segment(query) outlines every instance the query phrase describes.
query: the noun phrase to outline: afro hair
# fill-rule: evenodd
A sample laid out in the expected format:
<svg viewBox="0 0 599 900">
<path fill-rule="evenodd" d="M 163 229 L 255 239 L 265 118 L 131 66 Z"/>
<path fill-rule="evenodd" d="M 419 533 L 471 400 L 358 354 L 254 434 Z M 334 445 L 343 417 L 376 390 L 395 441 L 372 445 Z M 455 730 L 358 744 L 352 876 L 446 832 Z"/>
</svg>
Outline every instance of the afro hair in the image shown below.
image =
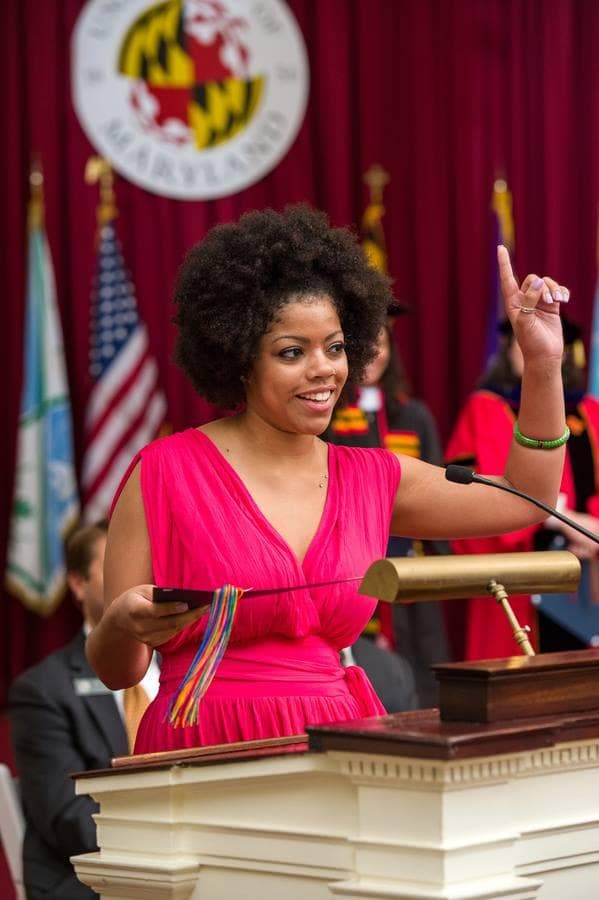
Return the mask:
<svg viewBox="0 0 599 900">
<path fill-rule="evenodd" d="M 190 250 L 181 268 L 175 290 L 177 340 L 174 357 L 199 393 L 209 401 L 224 409 L 235 409 L 245 401 L 244 380 L 250 373 L 258 352 L 260 340 L 269 329 L 281 307 L 293 300 L 326 293 L 334 303 L 344 332 L 349 371 L 348 386 L 358 384 L 365 368 L 375 355 L 378 334 L 384 325 L 388 306 L 393 300 L 388 278 L 370 266 L 355 236 L 346 229 L 331 227 L 325 214 L 302 204 L 288 207 L 281 213 L 270 209 L 245 213 L 238 222 L 219 225 L 210 230 L 204 240 Z"/>
</svg>

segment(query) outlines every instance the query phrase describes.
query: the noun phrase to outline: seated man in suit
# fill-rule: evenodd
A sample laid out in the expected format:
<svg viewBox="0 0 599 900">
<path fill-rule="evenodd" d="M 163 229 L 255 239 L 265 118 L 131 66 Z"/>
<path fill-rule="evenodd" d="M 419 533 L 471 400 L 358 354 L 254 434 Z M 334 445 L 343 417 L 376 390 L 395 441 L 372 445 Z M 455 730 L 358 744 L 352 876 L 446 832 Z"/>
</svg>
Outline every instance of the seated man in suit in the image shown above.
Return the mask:
<svg viewBox="0 0 599 900">
<path fill-rule="evenodd" d="M 70 856 L 96 850 L 96 827 L 91 815 L 99 808 L 89 796 L 75 796 L 71 772 L 109 767 L 113 756 L 128 754 L 136 725 L 128 714 L 129 700 L 126 691 L 112 692 L 99 681 L 87 662 L 84 650 L 86 636 L 103 614 L 103 563 L 107 525 L 103 522 L 78 529 L 66 546 L 68 584 L 83 614 L 83 627 L 71 642 L 22 674 L 13 682 L 9 694 L 9 712 L 12 738 L 26 822 L 23 851 L 24 877 L 28 900 L 91 900 L 98 895 L 79 881 L 69 860 Z M 142 683 L 150 699 L 158 689 L 158 669 L 154 662 Z M 131 695 L 138 701 L 140 692 L 137 686 Z"/>
</svg>

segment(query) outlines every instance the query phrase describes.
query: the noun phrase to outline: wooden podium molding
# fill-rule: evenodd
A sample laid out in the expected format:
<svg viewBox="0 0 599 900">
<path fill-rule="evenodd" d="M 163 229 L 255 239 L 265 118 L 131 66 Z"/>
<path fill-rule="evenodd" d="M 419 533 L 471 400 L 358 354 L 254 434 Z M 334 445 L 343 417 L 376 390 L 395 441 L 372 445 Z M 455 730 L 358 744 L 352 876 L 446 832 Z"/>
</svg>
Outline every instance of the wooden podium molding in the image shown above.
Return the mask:
<svg viewBox="0 0 599 900">
<path fill-rule="evenodd" d="M 581 740 L 599 735 L 599 649 L 548 654 L 532 657 L 516 657 L 478 662 L 445 664 L 432 667 L 440 683 L 440 709 L 418 711 L 325 726 L 307 727 L 310 749 L 324 751 L 334 750 L 450 760 L 517 752 L 553 746 L 565 741 Z"/>
<path fill-rule="evenodd" d="M 483 661 L 440 664 L 431 666 L 440 685 L 440 714 L 443 721 L 488 723 L 534 717 L 577 713 L 599 709 L 599 649 L 585 650 L 543 654 L 531 657 L 513 657 Z"/>
<path fill-rule="evenodd" d="M 114 769 L 155 768 L 168 764 L 186 763 L 210 764 L 238 759 L 254 759 L 286 753 L 300 753 L 308 750 L 308 739 L 306 733 L 284 737 L 270 738 L 224 744 L 210 745 L 171 751 L 161 751 L 149 753 L 116 757 L 112 759 L 111 764 Z"/>
</svg>

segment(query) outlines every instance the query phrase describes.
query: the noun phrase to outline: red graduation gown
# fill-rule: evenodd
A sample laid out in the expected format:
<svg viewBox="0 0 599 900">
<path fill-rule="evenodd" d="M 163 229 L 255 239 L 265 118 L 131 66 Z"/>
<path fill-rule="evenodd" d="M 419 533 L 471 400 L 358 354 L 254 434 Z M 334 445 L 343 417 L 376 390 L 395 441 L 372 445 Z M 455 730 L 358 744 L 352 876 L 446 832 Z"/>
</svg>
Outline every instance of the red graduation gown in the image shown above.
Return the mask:
<svg viewBox="0 0 599 900">
<path fill-rule="evenodd" d="M 446 450 L 446 459 L 450 462 L 472 465 L 477 473 L 485 475 L 499 474 L 503 471 L 512 440 L 515 414 L 510 405 L 499 395 L 487 390 L 479 390 L 469 397 L 458 419 Z M 520 655 L 520 651 L 513 637 L 511 628 L 502 610 L 490 596 L 470 599 L 466 606 L 463 656 L 467 661 Z M 531 526 L 511 533 L 493 537 L 457 540 L 452 542 L 452 551 L 457 554 L 518 552 L 532 550 L 535 533 L 539 526 Z M 510 603 L 520 624 L 530 626 L 532 630 L 532 644 L 536 645 L 536 615 L 529 595 L 509 595 Z M 568 497 L 569 506 L 574 506 L 574 486 L 569 462 L 567 459 L 561 489 Z"/>
</svg>

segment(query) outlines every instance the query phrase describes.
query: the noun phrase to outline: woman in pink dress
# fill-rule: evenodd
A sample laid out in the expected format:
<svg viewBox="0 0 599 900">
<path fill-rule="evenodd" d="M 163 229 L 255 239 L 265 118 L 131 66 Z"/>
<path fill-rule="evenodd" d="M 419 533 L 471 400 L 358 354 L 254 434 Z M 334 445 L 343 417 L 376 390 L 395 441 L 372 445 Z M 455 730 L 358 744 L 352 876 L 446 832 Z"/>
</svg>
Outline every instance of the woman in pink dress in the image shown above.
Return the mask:
<svg viewBox="0 0 599 900">
<path fill-rule="evenodd" d="M 538 520 L 538 510 L 503 492 L 448 483 L 441 468 L 383 450 L 330 446 L 320 438 L 346 385 L 359 383 L 363 370 L 376 353 L 376 342 L 391 298 L 388 280 L 369 266 L 352 234 L 330 227 L 323 215 L 300 205 L 281 212 L 249 212 L 236 223 L 216 227 L 187 256 L 176 290 L 178 337 L 176 357 L 198 391 L 215 404 L 237 410 L 234 415 L 151 443 L 133 462 L 116 498 L 109 530 L 105 569 L 106 610 L 88 641 L 88 657 L 102 680 L 113 689 L 132 685 L 142 678 L 154 647 L 163 657 L 160 693 L 146 713 L 138 734 L 136 752 L 298 734 L 308 725 L 382 714 L 384 710 L 360 668 L 342 668 L 338 651 L 356 640 L 376 602 L 357 593 L 357 583 L 342 580 L 361 575 L 372 561 L 384 555 L 389 533 L 425 540 L 508 532 Z M 564 413 L 560 371 L 562 348 L 559 306 L 566 293 L 553 279 L 529 275 L 520 288 L 513 276 L 506 250 L 499 248 L 505 304 L 526 360 L 518 433 L 545 443 L 564 435 Z M 216 589 L 226 583 L 253 589 L 297 585 L 298 590 L 262 597 L 246 594 L 239 602 L 228 647 L 200 705 L 197 725 L 176 727 L 168 722 L 168 709 L 206 630 L 207 610 L 152 602 L 152 586 Z M 563 461 L 563 445 L 535 450 L 515 439 L 502 478 L 548 503 L 556 500 Z M 330 579 L 341 582 L 326 588 L 301 587 Z"/>
</svg>

